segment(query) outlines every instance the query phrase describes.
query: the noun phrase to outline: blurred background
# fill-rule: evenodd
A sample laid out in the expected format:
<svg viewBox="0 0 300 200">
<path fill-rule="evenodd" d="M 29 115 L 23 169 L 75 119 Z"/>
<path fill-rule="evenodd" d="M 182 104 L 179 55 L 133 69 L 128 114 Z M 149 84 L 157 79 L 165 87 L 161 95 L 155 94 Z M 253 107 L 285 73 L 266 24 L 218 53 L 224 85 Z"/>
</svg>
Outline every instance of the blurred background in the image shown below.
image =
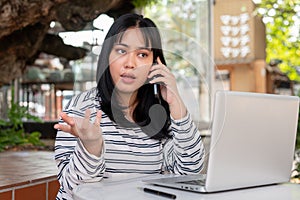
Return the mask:
<svg viewBox="0 0 300 200">
<path fill-rule="evenodd" d="M 211 119 L 215 90 L 229 90 L 299 96 L 300 68 L 300 0 L 97 0 L 36 0 L 32 1 L 14 0 L 0 0 L 0 153 L 0 178 L 0 199 L 18 199 L 18 193 L 21 199 L 55 199 L 59 184 L 56 178 L 57 173 L 53 157 L 56 132 L 53 126 L 59 120 L 59 115 L 72 96 L 96 86 L 96 75 L 98 56 L 101 51 L 104 38 L 114 20 L 126 13 L 139 13 L 154 20 L 161 32 L 167 64 L 176 77 L 180 93 L 193 119 L 198 125 L 205 147 L 209 149 Z M 300 183 L 300 128 L 298 124 L 296 148 L 291 178 L 291 182 Z M 41 189 L 40 184 L 48 191 Z M 28 191 L 20 194 L 18 191 Z"/>
<path fill-rule="evenodd" d="M 25 1 L 12 0 L 0 2 L 0 25 L 1 29 L 0 36 L 0 117 L 4 120 L 9 119 L 8 113 L 13 103 L 26 108 L 30 114 L 42 120 L 44 125 L 48 123 L 52 124 L 56 122 L 61 111 L 73 95 L 96 86 L 95 77 L 98 59 L 104 37 L 114 20 L 124 13 L 133 12 L 139 13 L 154 20 L 160 29 L 163 40 L 163 49 L 166 55 L 168 65 L 176 76 L 180 91 L 189 111 L 204 135 L 210 126 L 213 97 L 216 90 L 229 90 L 292 95 L 298 95 L 300 66 L 299 55 L 299 29 L 300 5 L 298 0 L 267 0 L 263 1 L 255 0 L 135 0 L 100 1 L 92 0 L 83 2 L 79 1 Z M 26 128 L 33 128 L 31 119 L 21 116 Z M 43 130 L 44 137 L 56 135 L 51 127 L 48 132 Z"/>
</svg>

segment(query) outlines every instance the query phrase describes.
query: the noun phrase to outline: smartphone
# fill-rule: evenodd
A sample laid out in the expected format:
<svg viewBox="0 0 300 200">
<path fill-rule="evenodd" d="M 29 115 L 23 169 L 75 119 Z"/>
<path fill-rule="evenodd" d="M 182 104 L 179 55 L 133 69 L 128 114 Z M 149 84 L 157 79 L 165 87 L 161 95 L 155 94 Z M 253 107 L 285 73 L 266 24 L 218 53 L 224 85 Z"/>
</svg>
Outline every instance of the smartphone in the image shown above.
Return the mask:
<svg viewBox="0 0 300 200">
<path fill-rule="evenodd" d="M 159 93 L 158 95 L 158 84 L 154 83 L 156 84 L 153 84 L 154 89 L 154 93 L 155 97 L 158 97 Z"/>
<path fill-rule="evenodd" d="M 159 87 L 158 89 L 159 85 L 160 84 L 155 83 L 156 84 L 153 84 L 154 93 L 155 99 L 156 97 L 161 105 L 161 101 L 159 93 Z M 158 63 L 155 62 L 151 65 L 155 65 Z"/>
</svg>

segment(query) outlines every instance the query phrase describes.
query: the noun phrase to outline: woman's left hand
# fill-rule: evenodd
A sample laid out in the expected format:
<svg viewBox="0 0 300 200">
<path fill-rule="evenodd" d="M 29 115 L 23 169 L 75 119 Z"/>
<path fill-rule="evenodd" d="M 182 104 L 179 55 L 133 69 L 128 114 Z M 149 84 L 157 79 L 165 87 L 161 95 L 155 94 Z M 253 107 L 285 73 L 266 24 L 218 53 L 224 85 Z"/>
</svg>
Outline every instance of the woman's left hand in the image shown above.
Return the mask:
<svg viewBox="0 0 300 200">
<path fill-rule="evenodd" d="M 176 79 L 175 77 L 168 68 L 168 67 L 164 65 L 161 61 L 159 57 L 157 59 L 158 64 L 152 66 L 150 70 L 151 71 L 149 75 L 147 77 L 151 79 L 150 83 L 152 84 L 156 84 L 155 83 L 160 85 L 161 94 L 163 98 L 169 105 L 171 114 L 174 119 L 179 119 L 185 116 L 186 114 L 186 109 L 184 104 L 180 96 L 177 88 Z"/>
</svg>

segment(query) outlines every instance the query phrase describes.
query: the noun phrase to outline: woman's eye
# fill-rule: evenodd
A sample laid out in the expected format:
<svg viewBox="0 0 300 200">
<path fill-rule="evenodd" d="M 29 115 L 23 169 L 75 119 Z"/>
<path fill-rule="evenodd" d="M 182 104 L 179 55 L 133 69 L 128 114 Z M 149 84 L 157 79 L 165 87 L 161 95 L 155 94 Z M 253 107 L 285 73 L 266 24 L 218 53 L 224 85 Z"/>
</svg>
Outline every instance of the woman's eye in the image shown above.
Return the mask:
<svg viewBox="0 0 300 200">
<path fill-rule="evenodd" d="M 143 57 L 142 58 L 149 56 L 148 55 L 147 53 L 141 53 L 140 52 L 139 57 Z"/>
<path fill-rule="evenodd" d="M 121 49 L 116 49 L 117 53 L 121 54 L 125 54 L 127 52 L 125 50 Z"/>
</svg>

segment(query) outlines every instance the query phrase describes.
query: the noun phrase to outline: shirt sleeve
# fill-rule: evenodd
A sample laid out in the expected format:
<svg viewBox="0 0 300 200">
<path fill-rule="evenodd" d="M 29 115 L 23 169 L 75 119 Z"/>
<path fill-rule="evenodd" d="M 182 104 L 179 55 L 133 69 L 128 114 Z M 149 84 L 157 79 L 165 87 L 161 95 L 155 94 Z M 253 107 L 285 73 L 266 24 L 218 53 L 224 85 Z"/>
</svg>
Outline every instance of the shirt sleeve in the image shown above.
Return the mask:
<svg viewBox="0 0 300 200">
<path fill-rule="evenodd" d="M 73 188 L 78 185 L 83 183 L 90 182 L 96 182 L 101 180 L 103 176 L 105 169 L 104 150 L 104 146 L 102 152 L 102 156 L 98 157 L 89 153 L 79 139 L 68 133 L 58 130 L 55 143 L 55 158 L 56 164 L 58 168 L 58 178 L 61 187 L 59 192 L 61 197 L 71 197 Z M 81 117 L 79 110 L 75 111 L 67 108 L 65 112 L 71 116 L 76 116 Z M 64 124 L 65 122 L 61 121 L 58 123 Z"/>
<path fill-rule="evenodd" d="M 170 126 L 172 138 L 167 140 L 164 145 L 164 169 L 169 172 L 177 174 L 187 174 L 200 173 L 204 166 L 204 161 L 205 151 L 202 139 L 199 131 L 197 127 L 191 118 L 189 112 L 184 118 L 177 120 L 171 119 L 171 126 Z"/>
</svg>

